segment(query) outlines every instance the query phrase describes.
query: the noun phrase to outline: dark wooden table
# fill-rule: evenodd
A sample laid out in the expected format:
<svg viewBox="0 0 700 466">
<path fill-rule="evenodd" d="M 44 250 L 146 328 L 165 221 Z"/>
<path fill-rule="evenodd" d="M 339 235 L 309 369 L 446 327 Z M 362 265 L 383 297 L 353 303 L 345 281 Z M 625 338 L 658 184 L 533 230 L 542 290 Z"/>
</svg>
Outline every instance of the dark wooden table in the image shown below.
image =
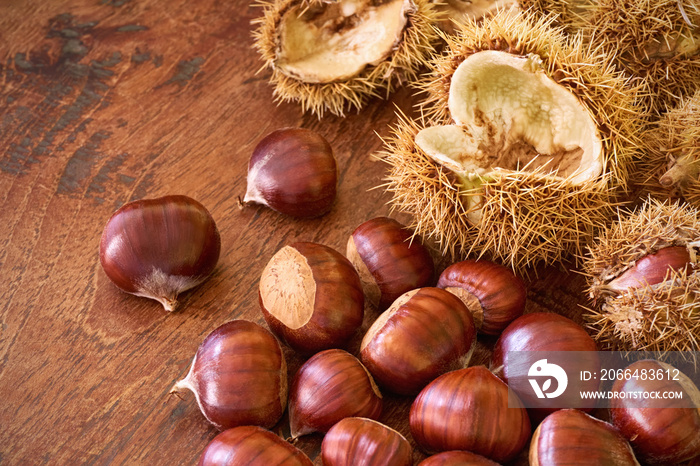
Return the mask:
<svg viewBox="0 0 700 466">
<path fill-rule="evenodd" d="M 214 328 L 230 319 L 248 319 L 265 325 L 256 299 L 259 275 L 267 261 L 281 246 L 297 240 L 322 242 L 343 252 L 348 236 L 357 225 L 375 216 L 390 214 L 389 195 L 380 188 L 386 168 L 371 157 L 383 146 L 380 137 L 388 135 L 397 107 L 408 113 L 417 100 L 408 89 L 399 90 L 389 101 L 374 100 L 359 114 L 318 119 L 293 104 L 276 105 L 262 63 L 252 47 L 251 22 L 262 11 L 245 1 L 201 0 L 0 0 L 0 464 L 193 464 L 216 432 L 204 419 L 191 395 L 181 399 L 167 394 L 174 382 L 185 375 L 199 343 Z M 182 193 L 203 202 L 216 220 L 222 237 L 222 255 L 212 279 L 185 295 L 180 311 L 167 315 L 157 302 L 122 293 L 108 280 L 99 263 L 98 246 L 103 226 L 114 210 L 128 201 Z M 245 192 L 247 161 L 254 146 L 266 133 L 287 126 L 311 128 L 325 136 L 335 149 L 340 171 L 339 197 L 331 212 L 322 218 L 298 221 L 261 207 L 239 209 L 236 198 Z M 528 281 L 528 311 L 549 310 L 581 320 L 584 279 L 563 267 L 538 270 Z M 408 437 L 408 410 L 411 400 L 388 395 L 382 420 Z M 320 436 L 308 436 L 296 444 L 319 463 Z M 487 363 L 493 340 L 482 339 L 474 363 Z M 290 378 L 304 360 L 286 348 Z M 274 430 L 284 437 L 289 433 L 286 415 Z M 403 222 L 410 221 L 404 214 L 390 213 Z M 435 257 L 443 268 L 450 259 Z M 415 461 L 424 456 L 416 448 Z"/>
</svg>

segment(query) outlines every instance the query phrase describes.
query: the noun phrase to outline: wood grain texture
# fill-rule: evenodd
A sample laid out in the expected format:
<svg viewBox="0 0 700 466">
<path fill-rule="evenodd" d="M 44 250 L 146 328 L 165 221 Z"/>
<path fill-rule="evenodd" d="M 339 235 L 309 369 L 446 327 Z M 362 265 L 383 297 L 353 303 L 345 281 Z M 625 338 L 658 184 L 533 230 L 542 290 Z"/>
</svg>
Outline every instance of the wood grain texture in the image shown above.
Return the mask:
<svg viewBox="0 0 700 466">
<path fill-rule="evenodd" d="M 199 344 L 210 331 L 230 319 L 246 319 L 265 325 L 257 300 L 258 279 L 265 264 L 280 247 L 296 241 L 317 241 L 344 252 L 347 238 L 358 225 L 374 216 L 390 215 L 389 196 L 380 188 L 385 167 L 370 156 L 382 147 L 380 136 L 387 136 L 397 108 L 409 113 L 417 100 L 404 88 L 387 101 L 375 100 L 359 114 L 318 119 L 292 104 L 275 105 L 262 63 L 253 50 L 250 23 L 261 11 L 243 0 L 171 0 L 4 0 L 0 5 L 0 387 L 0 464 L 193 464 L 216 432 L 199 412 L 193 396 L 182 399 L 167 395 L 173 383 L 184 376 Z M 98 248 L 101 231 L 113 211 L 128 201 L 183 193 L 203 203 L 215 218 L 222 237 L 222 257 L 211 279 L 183 296 L 181 310 L 167 315 L 157 302 L 125 294 L 112 285 L 99 265 Z M 340 173 L 338 200 L 329 214 L 319 219 L 294 220 L 262 207 L 239 209 L 236 199 L 244 193 L 247 162 L 254 145 L 272 130 L 290 126 L 314 129 L 328 139 L 338 158 Z M 527 312 L 550 310 L 579 319 L 583 277 L 551 267 L 529 281 Z M 382 420 L 410 438 L 407 421 L 411 399 L 388 396 Z M 312 435 L 296 442 L 317 463 L 321 437 Z M 483 338 L 474 361 L 487 362 L 494 339 Z M 290 380 L 303 360 L 286 347 Z M 286 414 L 274 432 L 290 436 Z M 364 329 L 376 314 L 368 308 Z M 449 262 L 436 256 L 440 271 Z M 357 350 L 360 335 L 348 347 Z M 416 450 L 415 461 L 425 456 Z"/>
</svg>

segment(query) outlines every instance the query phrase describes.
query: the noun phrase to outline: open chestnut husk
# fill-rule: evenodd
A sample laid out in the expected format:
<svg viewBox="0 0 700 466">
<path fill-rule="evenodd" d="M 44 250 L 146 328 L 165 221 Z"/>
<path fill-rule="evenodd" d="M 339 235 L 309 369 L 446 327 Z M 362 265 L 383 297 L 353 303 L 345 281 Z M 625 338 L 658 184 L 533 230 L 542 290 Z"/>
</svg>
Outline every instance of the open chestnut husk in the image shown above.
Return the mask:
<svg viewBox="0 0 700 466">
<path fill-rule="evenodd" d="M 187 196 L 172 195 L 154 199 L 138 200 L 124 205 L 115 212 L 107 222 L 100 240 L 100 260 L 105 273 L 116 286 L 128 293 L 157 300 L 163 305 L 166 311 L 173 311 L 177 306 L 177 298 L 179 294 L 200 284 L 210 276 L 218 262 L 221 246 L 220 236 L 213 218 L 203 205 Z"/>
<path fill-rule="evenodd" d="M 524 313 L 527 292 L 525 285 L 509 268 L 486 260 L 465 260 L 448 266 L 439 277 L 437 286 L 451 292 L 459 297 L 472 313 L 478 332 L 489 335 L 498 335 L 515 319 Z"/>
<path fill-rule="evenodd" d="M 597 351 L 595 342 L 582 327 L 572 320 L 558 314 L 539 312 L 524 315 L 516 319 L 504 330 L 496 343 L 492 357 L 492 367 L 529 408 L 534 420 L 540 420 L 553 411 L 563 408 L 573 408 L 589 411 L 595 407 L 596 401 L 580 397 L 580 391 L 597 391 L 600 381 L 592 377 L 590 381 L 568 377 L 568 384 L 562 393 L 552 398 L 545 395 L 553 395 L 560 390 L 558 383 L 549 389 L 542 388 L 544 397 L 538 397 L 533 389 L 531 379 L 538 374 L 530 372 L 534 369 L 541 369 L 544 378 L 534 377 L 544 387 L 550 379 L 547 367 L 557 365 L 568 374 L 579 374 L 582 370 L 595 374 L 600 373 L 601 363 Z M 543 357 L 537 355 L 544 351 Z"/>
<path fill-rule="evenodd" d="M 360 359 L 380 385 L 395 393 L 406 395 L 416 394 L 427 384 L 443 373 L 465 367 L 468 363 L 477 337 L 471 314 L 460 300 L 452 294 L 439 288 L 426 287 L 405 293 L 394 302 L 389 309 L 382 313 L 368 330 L 362 340 L 360 350 Z"/>
<path fill-rule="evenodd" d="M 649 464 L 676 464 L 700 456 L 700 392 L 691 379 L 671 365 L 653 360 L 643 360 L 631 364 L 623 371 L 631 376 L 616 380 L 611 390 L 617 395 L 611 399 L 611 421 L 630 442 L 638 456 Z M 644 399 L 636 395 L 643 393 L 682 393 L 682 398 L 656 399 Z"/>
<path fill-rule="evenodd" d="M 378 419 L 382 410 L 382 396 L 368 371 L 355 356 L 341 349 L 329 349 L 316 354 L 304 363 L 296 374 L 291 384 L 288 405 L 291 436 L 294 438 L 314 432 L 326 432 L 341 419 L 348 417 L 359 417 Z"/>
<path fill-rule="evenodd" d="M 346 255 L 359 273 L 367 299 L 376 307 L 384 310 L 401 295 L 407 291 L 431 285 L 435 273 L 433 260 L 428 250 L 412 232 L 396 220 L 386 217 L 377 217 L 363 223 L 354 230 L 348 241 Z"/>
<path fill-rule="evenodd" d="M 332 427 L 324 437 L 321 447 L 321 455 L 324 466 L 368 466 L 372 465 L 393 466 L 412 466 L 412 449 L 409 442 L 400 433 L 377 421 L 358 417 L 349 417 L 340 421 Z"/>
<path fill-rule="evenodd" d="M 287 442 L 268 430 L 255 426 L 241 426 L 229 429 L 218 434 L 208 445 L 200 457 L 198 466 L 238 466 L 242 465 L 255 466 L 313 466 L 311 460 L 301 451 L 291 444 Z"/>
<path fill-rule="evenodd" d="M 531 441 L 529 455 L 530 466 L 582 465 L 639 466 L 631 447 L 625 438 L 610 424 L 592 417 L 578 410 L 572 409 L 565 409 L 553 413 L 546 417 L 536 429 Z"/>
<path fill-rule="evenodd" d="M 309 242 L 300 242 L 283 247 L 272 257 L 263 270 L 259 285 L 259 302 L 264 318 L 274 333 L 297 351 L 306 354 L 312 354 L 326 349 L 343 347 L 361 325 L 364 314 L 364 297 L 359 277 L 352 265 L 343 255 L 328 246 Z"/>
<path fill-rule="evenodd" d="M 193 392 L 202 413 L 210 423 L 220 430 L 243 425 L 256 425 L 269 428 L 276 424 L 285 410 L 287 398 L 287 376 L 285 359 L 278 342 L 270 332 L 258 324 L 242 320 L 233 320 L 222 325 L 210 333 L 199 346 L 186 377 L 175 384 L 169 393 L 179 393 L 186 389 Z"/>
<path fill-rule="evenodd" d="M 452 451 L 442 452 L 428 457 L 420 462 L 417 466 L 499 466 L 499 464 L 484 457 L 471 452 L 465 451 L 458 450 Z"/>
<path fill-rule="evenodd" d="M 281 213 L 298 218 L 316 217 L 327 213 L 331 208 L 335 200 L 338 180 L 337 165 L 331 146 L 324 137 L 312 130 L 299 128 L 285 128 L 274 131 L 261 140 L 255 148 L 249 162 L 247 178 L 247 188 L 242 204 L 255 203 L 265 205 Z"/>
<path fill-rule="evenodd" d="M 425 387 L 418 395 L 411 406 L 409 419 L 411 434 L 420 447 L 429 453 L 456 450 L 465 450 L 473 452 L 498 462 L 506 462 L 512 460 L 525 446 L 531 434 L 531 426 L 527 412 L 516 395 L 510 392 L 507 385 L 483 366 L 475 366 L 450 372 L 439 377 Z"/>
</svg>

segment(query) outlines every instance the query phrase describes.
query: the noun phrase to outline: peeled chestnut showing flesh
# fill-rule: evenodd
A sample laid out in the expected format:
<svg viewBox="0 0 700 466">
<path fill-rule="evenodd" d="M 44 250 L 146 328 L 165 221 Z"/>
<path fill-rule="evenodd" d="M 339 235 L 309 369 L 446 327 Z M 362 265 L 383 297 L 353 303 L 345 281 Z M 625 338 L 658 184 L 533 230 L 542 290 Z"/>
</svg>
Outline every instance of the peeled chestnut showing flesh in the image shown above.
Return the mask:
<svg viewBox="0 0 700 466">
<path fill-rule="evenodd" d="M 300 450 L 268 430 L 255 426 L 241 426 L 226 430 L 218 434 L 208 445 L 199 459 L 198 466 L 313 466 L 311 460 Z"/>
<path fill-rule="evenodd" d="M 691 379 L 671 365 L 653 360 L 645 360 L 632 363 L 624 371 L 632 375 L 628 380 L 620 379 L 615 381 L 612 388 L 613 393 L 627 395 L 614 397 L 611 401 L 611 421 L 630 442 L 638 456 L 649 464 L 676 464 L 700 456 L 700 392 Z M 635 398 L 634 393 L 682 393 L 682 398 L 656 399 Z"/>
<path fill-rule="evenodd" d="M 292 382 L 289 395 L 289 418 L 292 438 L 315 432 L 326 432 L 341 419 L 348 417 L 359 417 L 378 419 L 382 410 L 382 396 L 370 374 L 357 358 L 342 349 L 330 349 L 316 354 L 304 363 L 295 376 Z"/>
<path fill-rule="evenodd" d="M 639 466 L 631 447 L 625 438 L 611 425 L 605 422 L 594 418 L 578 410 L 570 409 L 565 409 L 553 413 L 546 417 L 535 431 L 530 445 L 529 460 L 531 466 L 582 465 Z"/>
<path fill-rule="evenodd" d="M 527 412 L 516 395 L 510 393 L 507 385 L 483 366 L 475 366 L 450 372 L 439 377 L 425 387 L 418 395 L 411 406 L 409 419 L 411 434 L 420 447 L 429 453 L 456 450 L 466 450 L 483 456 L 497 462 L 506 462 L 512 460 L 525 446 L 531 434 L 531 427 Z"/>
<path fill-rule="evenodd" d="M 429 457 L 420 462 L 417 466 L 499 466 L 499 464 L 484 457 L 468 451 L 449 451 L 436 454 Z"/>
<path fill-rule="evenodd" d="M 431 285 L 435 273 L 433 260 L 429 252 L 422 244 L 418 238 L 414 238 L 413 233 L 396 220 L 386 217 L 379 217 L 367 221 L 356 228 L 348 240 L 346 255 L 358 271 L 368 300 L 375 306 L 385 309 L 402 294 L 411 290 Z"/>
<path fill-rule="evenodd" d="M 352 265 L 345 257 L 330 247 L 315 243 L 301 242 L 283 247 L 271 259 L 263 270 L 259 285 L 259 301 L 265 320 L 275 334 L 301 353 L 312 354 L 326 349 L 342 347 L 361 325 L 364 313 L 364 297 L 359 277 Z"/>
<path fill-rule="evenodd" d="M 179 393 L 186 389 L 193 392 L 200 409 L 208 421 L 220 430 L 243 425 L 256 425 L 268 428 L 276 424 L 285 410 L 287 398 L 287 382 L 286 363 L 279 344 L 270 332 L 256 323 L 242 320 L 235 320 L 222 325 L 210 333 L 199 346 L 186 377 L 173 386 L 170 393 Z"/>
<path fill-rule="evenodd" d="M 476 332 L 471 314 L 460 300 L 452 294 L 439 288 L 427 287 L 407 292 L 397 299 L 370 327 L 363 338 L 360 349 L 360 359 L 381 386 L 393 392 L 404 395 L 415 394 L 431 381 L 443 373 L 467 366 L 475 342 Z"/>
<path fill-rule="evenodd" d="M 481 333 L 489 335 L 498 335 L 505 329 L 510 322 L 523 315 L 526 299 L 526 288 L 522 280 L 506 267 L 486 260 L 465 260 L 451 265 L 445 269 L 439 278 L 437 286 L 451 292 L 459 297 L 472 312 L 477 330 Z"/>
<path fill-rule="evenodd" d="M 255 148 L 249 162 L 247 178 L 247 190 L 243 200 L 243 204 L 254 203 L 263 204 L 283 214 L 300 218 L 321 216 L 331 209 L 336 196 L 338 178 L 336 161 L 330 144 L 319 134 L 311 130 L 299 128 L 285 128 L 274 131 L 261 140 Z"/>
<path fill-rule="evenodd" d="M 324 437 L 321 447 L 322 462 L 324 466 L 369 466 L 373 465 L 392 466 L 412 466 L 412 449 L 408 441 L 401 434 L 379 422 L 369 419 L 357 417 L 350 417 L 340 421 L 332 427 Z"/>
<path fill-rule="evenodd" d="M 212 217 L 203 205 L 187 196 L 173 195 L 154 199 L 134 201 L 123 206 L 114 213 L 105 226 L 100 243 L 100 260 L 105 273 L 116 286 L 128 293 L 157 300 L 163 305 L 166 311 L 173 311 L 177 306 L 177 295 L 202 283 L 211 275 L 219 259 L 221 245 L 219 233 Z"/>
<path fill-rule="evenodd" d="M 572 320 L 558 314 L 541 312 L 523 315 L 515 320 L 504 330 L 496 343 L 492 357 L 492 367 L 511 387 L 531 410 L 534 419 L 540 420 L 550 413 L 561 408 L 574 408 L 590 411 L 595 405 L 595 400 L 585 399 L 580 396 L 581 391 L 597 391 L 600 382 L 596 376 L 584 381 L 570 375 L 565 392 L 553 398 L 538 398 L 532 388 L 530 370 L 543 364 L 538 361 L 545 360 L 544 364 L 557 364 L 568 374 L 579 374 L 584 370 L 596 375 L 600 373 L 600 360 L 595 342 L 585 329 Z M 551 395 L 558 390 L 558 382 L 553 382 L 553 378 L 537 378 L 539 385 L 544 387 L 548 380 L 552 381 L 550 390 L 542 389 Z M 565 356 L 561 352 L 574 352 L 569 356 Z M 541 357 L 536 354 L 544 351 Z"/>
</svg>

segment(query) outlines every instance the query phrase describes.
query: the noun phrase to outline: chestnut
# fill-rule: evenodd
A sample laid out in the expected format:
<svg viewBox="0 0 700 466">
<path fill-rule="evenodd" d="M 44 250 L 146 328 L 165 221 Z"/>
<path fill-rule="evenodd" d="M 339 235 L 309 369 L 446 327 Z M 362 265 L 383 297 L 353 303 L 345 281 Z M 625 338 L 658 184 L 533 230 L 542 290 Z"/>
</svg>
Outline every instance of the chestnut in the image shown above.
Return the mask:
<svg viewBox="0 0 700 466">
<path fill-rule="evenodd" d="M 313 466 L 311 460 L 300 450 L 268 430 L 255 426 L 241 426 L 225 430 L 218 434 L 208 445 L 200 457 L 198 466 L 238 466 L 242 465 L 255 466 Z"/>
<path fill-rule="evenodd" d="M 359 273 L 367 299 L 374 306 L 384 310 L 404 292 L 431 285 L 435 273 L 433 260 L 428 250 L 412 232 L 396 220 L 386 217 L 379 217 L 367 221 L 356 228 L 348 240 L 346 251 L 346 255 Z"/>
<path fill-rule="evenodd" d="M 426 287 L 405 293 L 378 317 L 363 337 L 360 348 L 360 359 L 380 385 L 397 394 L 406 395 L 415 394 L 431 381 L 443 373 L 467 366 L 476 340 L 476 333 L 471 314 L 460 300 L 452 294 L 439 288 Z"/>
<path fill-rule="evenodd" d="M 163 305 L 166 311 L 173 311 L 177 306 L 177 295 L 202 283 L 211 275 L 219 259 L 221 244 L 219 233 L 212 217 L 203 205 L 187 196 L 172 195 L 154 199 L 138 200 L 124 205 L 115 212 L 108 221 L 101 236 L 99 254 L 102 267 L 109 278 L 116 286 L 128 293 L 157 300 Z"/>
<path fill-rule="evenodd" d="M 322 462 L 324 466 L 368 466 L 372 465 L 393 466 L 412 466 L 412 449 L 408 441 L 398 432 L 375 420 L 357 417 L 350 417 L 342 420 L 333 426 L 323 438 L 321 449 Z"/>
<path fill-rule="evenodd" d="M 450 265 L 443 271 L 438 280 L 437 286 L 451 292 L 459 297 L 465 304 L 472 314 L 478 332 L 489 335 L 498 335 L 515 319 L 523 315 L 527 294 L 524 282 L 507 267 L 485 260 L 465 260 Z"/>
<path fill-rule="evenodd" d="M 616 380 L 611 390 L 616 394 L 611 401 L 611 421 L 630 442 L 638 456 L 649 464 L 676 464 L 700 456 L 700 392 L 691 379 L 671 365 L 653 360 L 643 360 L 630 364 L 623 372 L 631 376 Z M 682 398 L 656 399 L 637 398 L 638 394 L 645 393 L 682 393 Z"/>
<path fill-rule="evenodd" d="M 438 453 L 427 458 L 420 462 L 417 466 L 499 466 L 499 464 L 484 457 L 471 452 L 457 450 Z"/>
<path fill-rule="evenodd" d="M 562 409 L 547 416 L 536 429 L 531 441 L 529 455 L 530 466 L 582 465 L 639 466 L 631 447 L 625 438 L 610 424 L 592 417 L 579 410 L 571 409 Z"/>
<path fill-rule="evenodd" d="M 621 293 L 630 288 L 637 288 L 647 286 L 653 286 L 668 280 L 671 276 L 671 272 L 685 272 L 694 264 L 688 248 L 683 246 L 670 246 L 665 248 L 660 249 L 653 254 L 649 254 L 635 261 L 633 265 L 601 288 L 607 293 L 616 295 Z"/>
<path fill-rule="evenodd" d="M 247 188 L 242 204 L 258 203 L 289 216 L 301 218 L 316 217 L 327 213 L 331 208 L 336 196 L 338 178 L 336 161 L 331 147 L 324 137 L 312 130 L 299 128 L 284 128 L 272 132 L 262 139 L 254 149 L 248 165 Z"/>
<path fill-rule="evenodd" d="M 514 459 L 525 446 L 531 434 L 531 426 L 527 412 L 516 395 L 510 392 L 507 385 L 483 366 L 475 366 L 446 373 L 427 385 L 418 395 L 411 406 L 409 418 L 411 434 L 420 447 L 429 453 L 454 450 L 468 450 L 497 462 L 506 462 Z"/>
<path fill-rule="evenodd" d="M 287 398 L 287 382 L 286 363 L 279 343 L 270 332 L 256 323 L 243 320 L 234 320 L 221 325 L 209 334 L 200 345 L 194 357 L 188 375 L 174 385 L 170 393 L 179 393 L 185 389 L 192 390 L 201 411 L 208 421 L 220 430 L 247 424 L 270 428 L 276 424 L 285 410 Z"/>
<path fill-rule="evenodd" d="M 578 374 L 582 371 L 593 373 L 600 373 L 600 359 L 596 350 L 596 343 L 582 326 L 560 314 L 540 312 L 523 315 L 512 322 L 502 333 L 495 345 L 492 357 L 492 367 L 509 385 L 529 408 L 534 420 L 540 420 L 558 408 L 575 408 L 589 412 L 597 405 L 595 400 L 581 398 L 580 391 L 597 391 L 599 384 L 597 377 L 587 381 L 568 376 L 566 391 L 554 398 L 538 398 L 532 387 L 529 371 L 541 360 L 537 353 L 545 351 L 544 364 L 557 364 L 568 374 Z M 544 390 L 551 394 L 558 390 L 558 385 L 549 390 Z M 541 379 L 542 388 L 546 385 L 549 379 Z M 573 352 L 565 357 L 561 352 Z"/>
<path fill-rule="evenodd" d="M 343 255 L 328 246 L 309 242 L 301 242 L 283 247 L 272 257 L 263 270 L 259 285 L 259 301 L 264 318 L 274 333 L 293 348 L 304 354 L 312 354 L 326 349 L 343 347 L 362 323 L 364 312 L 364 297 L 359 277 L 352 265 Z"/>
<path fill-rule="evenodd" d="M 345 417 L 359 417 L 378 419 L 382 410 L 382 396 L 368 371 L 355 356 L 341 349 L 329 349 L 316 354 L 304 363 L 296 374 L 291 384 L 288 410 L 292 438 L 315 432 L 326 432 L 336 423 Z"/>
</svg>

